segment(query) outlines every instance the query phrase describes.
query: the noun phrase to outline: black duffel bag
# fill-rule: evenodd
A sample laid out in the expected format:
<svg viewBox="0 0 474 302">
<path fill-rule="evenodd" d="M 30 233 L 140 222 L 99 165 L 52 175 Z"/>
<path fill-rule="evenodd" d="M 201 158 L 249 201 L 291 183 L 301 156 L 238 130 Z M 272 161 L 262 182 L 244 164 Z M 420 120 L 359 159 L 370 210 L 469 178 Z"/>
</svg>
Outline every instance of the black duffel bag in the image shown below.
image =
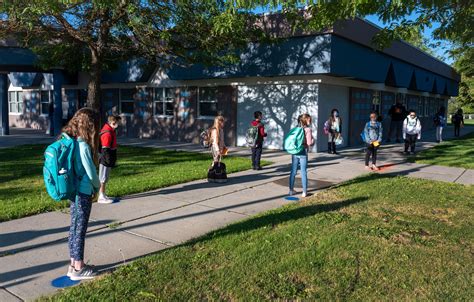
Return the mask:
<svg viewBox="0 0 474 302">
<path fill-rule="evenodd" d="M 212 166 L 209 168 L 208 173 L 208 181 L 211 182 L 219 183 L 223 183 L 227 182 L 227 179 L 226 166 L 224 163 L 219 161 L 220 162 L 214 162 Z"/>
</svg>

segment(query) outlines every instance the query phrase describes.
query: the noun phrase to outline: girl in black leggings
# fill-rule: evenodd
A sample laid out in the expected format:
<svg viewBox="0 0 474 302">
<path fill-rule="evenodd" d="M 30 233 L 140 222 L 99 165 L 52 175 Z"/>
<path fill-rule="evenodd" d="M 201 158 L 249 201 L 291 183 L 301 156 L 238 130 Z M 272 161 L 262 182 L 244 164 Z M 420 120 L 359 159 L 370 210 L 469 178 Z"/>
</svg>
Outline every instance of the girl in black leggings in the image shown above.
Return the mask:
<svg viewBox="0 0 474 302">
<path fill-rule="evenodd" d="M 371 112 L 370 117 L 370 121 L 366 123 L 363 133 L 364 141 L 366 144 L 365 167 L 368 171 L 371 168 L 376 171 L 380 169 L 376 165 L 377 155 L 377 151 L 380 144 L 382 140 L 382 127 L 381 123 L 377 121 L 378 114 L 375 112 Z M 372 157 L 372 167 L 369 166 L 369 161 Z"/>
</svg>

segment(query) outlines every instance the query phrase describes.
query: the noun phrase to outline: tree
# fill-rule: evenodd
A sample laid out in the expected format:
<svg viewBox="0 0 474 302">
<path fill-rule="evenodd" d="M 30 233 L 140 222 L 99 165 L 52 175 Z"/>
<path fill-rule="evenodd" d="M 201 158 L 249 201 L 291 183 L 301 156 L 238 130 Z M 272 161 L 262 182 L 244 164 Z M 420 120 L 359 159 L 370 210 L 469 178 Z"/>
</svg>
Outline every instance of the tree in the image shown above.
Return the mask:
<svg viewBox="0 0 474 302">
<path fill-rule="evenodd" d="M 22 46 L 32 48 L 39 55 L 39 63 L 43 68 L 64 67 L 71 71 L 87 71 L 90 76 L 88 87 L 88 104 L 95 109 L 100 109 L 100 85 L 102 72 L 120 61 L 135 57 L 141 57 L 161 67 L 198 62 L 217 64 L 235 60 L 235 50 L 241 47 L 260 32 L 253 24 L 251 15 L 229 8 L 225 1 L 201 1 L 113 0 L 71 1 L 40 0 L 36 1 L 23 0 L 7 1 L 3 3 L 3 15 L 0 10 L 0 34 L 13 35 Z"/>
</svg>

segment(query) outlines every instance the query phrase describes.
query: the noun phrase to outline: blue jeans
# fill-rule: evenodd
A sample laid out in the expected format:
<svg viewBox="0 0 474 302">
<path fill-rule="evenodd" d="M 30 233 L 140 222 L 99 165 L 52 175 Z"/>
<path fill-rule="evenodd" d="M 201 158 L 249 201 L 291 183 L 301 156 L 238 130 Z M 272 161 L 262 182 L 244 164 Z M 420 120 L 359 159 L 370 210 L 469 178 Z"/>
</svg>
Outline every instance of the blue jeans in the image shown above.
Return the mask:
<svg viewBox="0 0 474 302">
<path fill-rule="evenodd" d="M 292 155 L 292 165 L 291 169 L 289 185 L 289 189 L 292 190 L 294 189 L 295 178 L 297 173 L 298 167 L 299 165 L 301 172 L 301 177 L 302 181 L 303 193 L 307 193 L 307 168 L 308 156 L 306 152 L 303 153 L 305 154 Z"/>
<path fill-rule="evenodd" d="M 85 236 L 87 231 L 88 223 L 92 205 L 91 200 L 91 195 L 87 195 L 82 193 L 78 193 L 75 201 L 71 200 L 70 206 L 71 218 L 71 223 L 69 235 L 69 243 L 70 257 L 76 261 L 83 261 L 84 257 Z"/>
</svg>

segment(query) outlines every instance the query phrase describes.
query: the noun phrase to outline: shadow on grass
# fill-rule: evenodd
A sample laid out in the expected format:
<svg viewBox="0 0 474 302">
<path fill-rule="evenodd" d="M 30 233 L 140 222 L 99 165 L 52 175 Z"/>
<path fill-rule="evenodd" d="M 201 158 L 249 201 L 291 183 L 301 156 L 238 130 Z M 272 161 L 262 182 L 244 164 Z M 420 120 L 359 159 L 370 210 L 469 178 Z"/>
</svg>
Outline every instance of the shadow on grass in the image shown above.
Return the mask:
<svg viewBox="0 0 474 302">
<path fill-rule="evenodd" d="M 366 201 L 368 197 L 358 197 L 327 204 L 313 204 L 290 209 L 273 211 L 269 213 L 239 222 L 196 239 L 189 242 L 184 245 L 192 245 L 196 243 L 206 241 L 219 237 L 242 233 L 269 226 L 273 227 L 279 224 L 291 221 L 294 221 L 322 213 L 335 211 L 359 203 Z"/>
</svg>

